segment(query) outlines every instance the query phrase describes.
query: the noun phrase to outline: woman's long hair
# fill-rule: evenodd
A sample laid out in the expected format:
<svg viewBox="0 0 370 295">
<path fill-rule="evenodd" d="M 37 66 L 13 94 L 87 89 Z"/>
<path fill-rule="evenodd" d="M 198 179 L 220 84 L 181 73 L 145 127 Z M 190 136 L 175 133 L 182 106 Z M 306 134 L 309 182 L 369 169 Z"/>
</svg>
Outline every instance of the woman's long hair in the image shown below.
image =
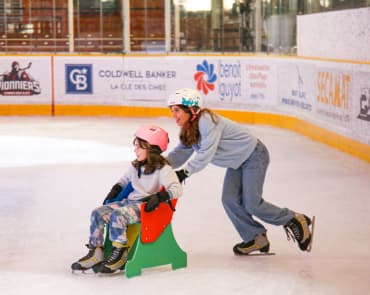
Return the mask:
<svg viewBox="0 0 370 295">
<path fill-rule="evenodd" d="M 147 157 L 145 161 L 140 161 L 136 159 L 132 161 L 132 165 L 138 170 L 138 175 L 140 176 L 141 171 L 141 167 L 144 167 L 144 174 L 149 174 L 153 173 L 156 169 L 160 169 L 167 164 L 169 164 L 169 162 L 161 155 L 161 151 L 159 147 L 155 145 L 151 145 L 146 141 L 140 138 L 135 137 L 134 142 L 134 144 L 136 139 L 138 144 L 139 144 L 140 148 L 147 150 Z"/>
<path fill-rule="evenodd" d="M 199 142 L 200 137 L 199 126 L 199 120 L 201 116 L 205 113 L 208 113 L 211 117 L 212 121 L 216 124 L 218 123 L 217 115 L 214 112 L 207 108 L 203 108 L 199 113 L 194 120 L 190 120 L 181 128 L 179 137 L 181 142 L 186 146 L 189 147 Z M 181 105 L 179 105 L 180 108 L 191 115 L 192 115 L 188 107 Z"/>
</svg>

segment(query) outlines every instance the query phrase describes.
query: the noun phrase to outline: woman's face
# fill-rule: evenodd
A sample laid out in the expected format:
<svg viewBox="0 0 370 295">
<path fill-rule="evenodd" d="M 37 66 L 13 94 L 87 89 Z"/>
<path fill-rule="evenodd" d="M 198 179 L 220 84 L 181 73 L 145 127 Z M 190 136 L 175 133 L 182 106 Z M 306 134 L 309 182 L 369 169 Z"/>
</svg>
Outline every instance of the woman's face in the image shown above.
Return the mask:
<svg viewBox="0 0 370 295">
<path fill-rule="evenodd" d="M 176 105 L 174 105 L 170 107 L 173 117 L 175 120 L 177 125 L 182 127 L 183 126 L 190 120 L 190 114 L 186 112 L 180 107 Z"/>
<path fill-rule="evenodd" d="M 134 151 L 136 155 L 138 161 L 145 161 L 147 157 L 147 149 L 141 147 L 139 142 L 138 139 L 135 139 L 134 142 Z"/>
</svg>

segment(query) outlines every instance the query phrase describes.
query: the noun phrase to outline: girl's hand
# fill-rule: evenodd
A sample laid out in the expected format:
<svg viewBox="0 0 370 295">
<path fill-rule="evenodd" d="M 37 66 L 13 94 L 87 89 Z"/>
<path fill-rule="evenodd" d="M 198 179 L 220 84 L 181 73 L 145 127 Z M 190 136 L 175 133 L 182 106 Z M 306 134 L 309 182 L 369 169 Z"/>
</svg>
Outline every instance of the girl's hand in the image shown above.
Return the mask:
<svg viewBox="0 0 370 295">
<path fill-rule="evenodd" d="M 158 207 L 160 203 L 169 200 L 169 195 L 166 191 L 162 191 L 155 194 L 145 197 L 140 201 L 147 202 L 144 208 L 145 212 L 150 212 L 154 210 Z"/>
</svg>

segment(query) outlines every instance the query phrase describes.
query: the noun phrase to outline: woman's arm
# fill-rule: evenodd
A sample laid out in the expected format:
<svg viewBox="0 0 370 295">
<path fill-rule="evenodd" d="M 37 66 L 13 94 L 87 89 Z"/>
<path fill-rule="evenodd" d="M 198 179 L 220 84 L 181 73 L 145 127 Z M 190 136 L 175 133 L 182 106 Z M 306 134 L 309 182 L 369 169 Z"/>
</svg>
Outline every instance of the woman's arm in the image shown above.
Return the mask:
<svg viewBox="0 0 370 295">
<path fill-rule="evenodd" d="M 181 143 L 179 143 L 173 150 L 168 153 L 167 158 L 172 168 L 178 168 L 185 164 L 188 159 L 190 158 L 194 151 L 192 147 L 187 147 Z"/>
<path fill-rule="evenodd" d="M 212 121 L 211 117 L 207 114 L 205 114 L 200 118 L 199 123 L 200 141 L 198 144 L 199 149 L 196 150 L 196 155 L 186 164 L 185 168 L 189 173 L 189 175 L 198 172 L 206 167 L 212 160 L 217 150 L 220 140 L 222 132 L 222 126 L 220 122 L 216 123 Z"/>
</svg>

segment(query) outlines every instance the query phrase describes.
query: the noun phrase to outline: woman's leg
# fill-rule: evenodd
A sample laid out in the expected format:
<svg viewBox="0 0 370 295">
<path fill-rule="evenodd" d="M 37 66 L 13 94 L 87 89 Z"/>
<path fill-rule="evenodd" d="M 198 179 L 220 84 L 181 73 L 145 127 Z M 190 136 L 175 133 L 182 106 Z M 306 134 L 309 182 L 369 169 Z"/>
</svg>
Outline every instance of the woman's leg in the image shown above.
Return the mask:
<svg viewBox="0 0 370 295">
<path fill-rule="evenodd" d="M 255 216 L 268 223 L 275 225 L 285 225 L 293 218 L 294 212 L 286 208 L 281 208 L 265 201 L 262 197 L 264 181 L 266 172 L 269 162 L 269 155 L 265 146 L 259 141 L 255 150 L 247 161 L 243 162 L 242 169 L 243 173 L 242 180 L 243 183 L 242 188 L 242 193 L 243 195 L 242 200 L 243 206 L 248 213 Z"/>
<path fill-rule="evenodd" d="M 241 168 L 235 169 L 228 168 L 224 180 L 222 196 L 222 202 L 225 210 L 228 216 L 236 229 L 243 240 L 247 242 L 253 240 L 257 236 L 262 234 L 266 232 L 266 231 L 262 224 L 253 219 L 252 215 L 245 209 L 242 198 L 243 186 L 242 182 L 243 176 L 243 172 Z"/>
</svg>

